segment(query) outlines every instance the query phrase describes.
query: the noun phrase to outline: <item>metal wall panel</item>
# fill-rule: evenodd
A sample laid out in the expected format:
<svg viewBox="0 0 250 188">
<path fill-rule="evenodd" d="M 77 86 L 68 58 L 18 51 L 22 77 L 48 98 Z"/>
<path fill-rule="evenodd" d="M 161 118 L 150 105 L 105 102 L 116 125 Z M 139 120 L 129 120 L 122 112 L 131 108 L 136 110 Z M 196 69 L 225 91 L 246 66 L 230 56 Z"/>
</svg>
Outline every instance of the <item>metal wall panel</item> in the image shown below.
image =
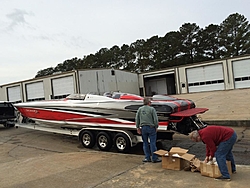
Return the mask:
<svg viewBox="0 0 250 188">
<path fill-rule="evenodd" d="M 80 93 L 84 93 L 82 94 L 88 93 L 99 94 L 98 91 L 98 86 L 97 86 L 99 83 L 97 81 L 98 78 L 99 80 L 102 79 L 98 77 L 98 71 L 94 70 L 89 70 L 91 71 L 80 71 L 79 74 L 79 81 L 80 89 Z"/>
<path fill-rule="evenodd" d="M 135 73 L 126 72 L 126 71 L 115 70 L 115 81 L 116 91 L 126 92 L 128 93 L 139 94 L 139 90 L 138 75 Z M 109 86 L 110 88 L 110 83 Z"/>
<path fill-rule="evenodd" d="M 106 69 L 103 69 L 99 70 L 95 70 L 79 71 L 79 82 L 80 92 L 83 93 L 91 93 L 103 95 L 106 92 L 112 92 L 116 91 L 132 93 L 137 94 L 139 94 L 138 78 L 137 74 L 118 70 Z"/>
</svg>

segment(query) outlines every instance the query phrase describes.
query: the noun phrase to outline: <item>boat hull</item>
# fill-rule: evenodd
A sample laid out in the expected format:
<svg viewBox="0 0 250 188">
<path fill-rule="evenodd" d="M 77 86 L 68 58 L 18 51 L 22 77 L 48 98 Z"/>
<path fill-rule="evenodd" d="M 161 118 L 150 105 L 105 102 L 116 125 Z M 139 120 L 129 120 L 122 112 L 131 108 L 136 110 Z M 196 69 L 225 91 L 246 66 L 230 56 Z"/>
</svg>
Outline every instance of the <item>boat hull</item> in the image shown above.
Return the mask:
<svg viewBox="0 0 250 188">
<path fill-rule="evenodd" d="M 78 127 L 79 129 L 83 127 L 93 126 L 98 127 L 103 127 L 127 129 L 135 129 L 135 112 L 120 110 L 118 109 L 114 110 L 102 109 L 80 108 L 76 109 L 76 108 L 71 109 L 68 107 L 41 108 L 21 107 L 17 107 L 17 108 L 23 116 L 27 117 L 35 121 L 42 122 L 46 124 L 52 124 L 70 128 L 70 127 L 74 128 Z M 167 130 L 168 121 L 168 117 L 162 117 L 159 123 L 160 128 Z"/>
<path fill-rule="evenodd" d="M 137 111 L 143 104 L 143 100 L 119 100 L 101 96 L 92 95 L 85 95 L 83 100 L 78 99 L 76 100 L 62 100 L 40 101 L 31 102 L 15 104 L 16 107 L 24 117 L 26 117 L 35 121 L 42 122 L 47 124 L 51 124 L 58 125 L 62 127 L 72 127 L 81 129 L 83 127 L 93 126 L 98 127 L 104 127 L 124 129 L 136 129 L 135 122 L 135 116 Z M 169 119 L 171 114 L 195 107 L 194 103 L 189 100 L 183 100 L 179 99 L 163 101 L 162 99 L 157 101 L 152 101 L 151 105 L 155 108 L 158 116 L 159 122 L 159 130 L 166 131 L 168 130 Z"/>
</svg>

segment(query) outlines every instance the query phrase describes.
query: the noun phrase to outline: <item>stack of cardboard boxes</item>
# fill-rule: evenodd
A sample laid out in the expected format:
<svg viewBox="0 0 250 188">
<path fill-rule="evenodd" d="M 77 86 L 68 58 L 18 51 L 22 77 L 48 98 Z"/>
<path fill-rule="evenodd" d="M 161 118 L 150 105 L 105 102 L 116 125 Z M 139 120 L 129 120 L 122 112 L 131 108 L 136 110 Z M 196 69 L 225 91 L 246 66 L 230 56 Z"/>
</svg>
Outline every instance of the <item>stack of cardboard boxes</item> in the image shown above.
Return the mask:
<svg viewBox="0 0 250 188">
<path fill-rule="evenodd" d="M 178 147 L 172 147 L 170 151 L 163 150 L 159 150 L 155 152 L 158 155 L 162 157 L 162 168 L 172 170 L 181 170 L 185 169 L 186 170 L 188 169 L 192 171 L 197 171 L 201 172 L 201 175 L 215 178 L 221 176 L 221 174 L 217 164 L 204 163 L 199 160 L 200 159 L 195 158 L 195 155 L 187 153 L 189 151 L 188 150 Z M 230 161 L 227 161 L 228 171 L 231 172 L 231 165 Z"/>
</svg>

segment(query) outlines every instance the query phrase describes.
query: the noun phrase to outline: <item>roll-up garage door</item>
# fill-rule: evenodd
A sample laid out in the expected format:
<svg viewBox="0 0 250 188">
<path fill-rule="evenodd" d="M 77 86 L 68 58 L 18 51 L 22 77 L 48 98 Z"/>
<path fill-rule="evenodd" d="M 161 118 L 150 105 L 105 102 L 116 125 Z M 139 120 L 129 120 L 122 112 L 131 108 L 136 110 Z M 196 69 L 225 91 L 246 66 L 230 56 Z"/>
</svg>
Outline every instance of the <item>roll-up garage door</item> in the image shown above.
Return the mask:
<svg viewBox="0 0 250 188">
<path fill-rule="evenodd" d="M 7 89 L 8 97 L 8 101 L 15 103 L 20 102 L 21 102 L 21 87 L 19 86 L 16 86 L 12 87 L 8 87 Z"/>
<path fill-rule="evenodd" d="M 234 78 L 235 88 L 249 88 L 250 86 L 250 59 L 246 59 L 244 60 L 234 61 L 233 64 L 233 72 Z"/>
<path fill-rule="evenodd" d="M 44 94 L 44 90 L 43 83 L 42 81 L 40 82 L 33 83 L 27 84 L 26 84 L 27 100 L 28 101 L 43 100 L 45 99 Z"/>
<path fill-rule="evenodd" d="M 70 94 L 76 93 L 74 91 L 74 85 L 73 76 L 68 76 L 66 77 L 59 78 L 53 79 L 52 80 L 52 86 L 53 94 L 54 98 L 63 98 Z"/>
<path fill-rule="evenodd" d="M 222 64 L 217 64 L 213 65 L 210 65 L 192 68 L 189 68 L 185 71 L 187 71 L 187 75 L 188 85 L 189 92 L 194 92 L 209 91 L 220 90 L 224 90 L 224 84 L 223 69 Z"/>
</svg>

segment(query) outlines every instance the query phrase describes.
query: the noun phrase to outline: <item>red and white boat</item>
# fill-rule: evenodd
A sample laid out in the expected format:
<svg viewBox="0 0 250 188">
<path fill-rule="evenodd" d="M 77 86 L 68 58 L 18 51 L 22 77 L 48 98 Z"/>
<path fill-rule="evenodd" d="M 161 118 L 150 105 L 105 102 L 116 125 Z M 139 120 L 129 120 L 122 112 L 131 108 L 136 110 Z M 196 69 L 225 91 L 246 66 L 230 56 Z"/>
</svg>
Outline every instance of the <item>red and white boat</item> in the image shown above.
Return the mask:
<svg viewBox="0 0 250 188">
<path fill-rule="evenodd" d="M 41 122 L 45 124 L 53 124 L 61 127 L 81 129 L 84 127 L 100 127 L 120 129 L 131 130 L 135 130 L 135 115 L 138 108 L 143 105 L 143 98 L 139 96 L 131 94 L 117 93 L 114 98 L 104 96 L 89 94 L 73 94 L 62 100 L 37 101 L 14 104 L 23 116 L 38 122 Z M 152 97 L 152 106 L 156 109 L 159 120 L 159 131 L 174 130 L 185 134 L 197 128 L 194 121 L 188 122 L 187 121 L 191 116 L 195 122 L 195 115 L 198 113 L 203 113 L 209 109 L 203 108 L 195 108 L 195 105 L 193 101 L 184 99 L 179 99 L 163 95 L 157 95 Z"/>
<path fill-rule="evenodd" d="M 31 124 L 21 125 L 24 127 L 44 131 L 78 136 L 80 141 L 84 147 L 91 148 L 96 144 L 100 150 L 109 151 L 113 146 L 120 152 L 127 152 L 138 143 L 142 141 L 141 136 L 137 134 L 135 123 L 135 116 L 139 107 L 143 105 L 143 98 L 136 95 L 121 93 L 117 93 L 112 97 L 88 94 L 79 94 L 71 95 L 62 100 L 37 101 L 15 104 L 16 107 L 24 117 L 26 117 L 36 122 L 35 124 Z M 203 113 L 209 109 L 203 108 L 195 108 L 194 102 L 190 100 L 177 99 L 175 98 L 163 95 L 157 95 L 152 97 L 152 101 L 151 105 L 156 109 L 159 121 L 159 128 L 157 132 L 157 139 L 172 139 L 175 131 L 183 134 L 187 134 L 193 130 L 201 128 L 206 126 L 196 117 L 196 114 Z"/>
</svg>

